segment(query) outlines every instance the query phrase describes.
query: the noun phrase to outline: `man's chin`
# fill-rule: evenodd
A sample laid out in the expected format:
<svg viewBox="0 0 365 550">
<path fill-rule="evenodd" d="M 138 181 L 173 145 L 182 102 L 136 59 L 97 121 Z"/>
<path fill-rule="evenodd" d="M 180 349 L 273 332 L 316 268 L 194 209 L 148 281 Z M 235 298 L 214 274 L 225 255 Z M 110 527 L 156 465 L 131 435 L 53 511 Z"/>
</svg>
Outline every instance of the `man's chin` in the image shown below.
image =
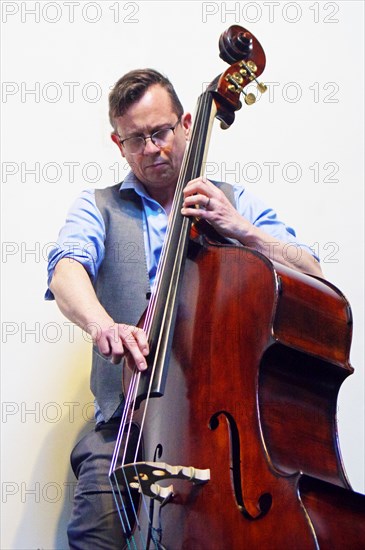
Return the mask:
<svg viewBox="0 0 365 550">
<path fill-rule="evenodd" d="M 153 183 L 154 182 L 158 183 L 159 182 L 164 182 L 166 183 L 175 179 L 174 172 L 168 164 L 161 164 L 148 167 L 144 170 L 144 174 L 146 181 Z"/>
</svg>

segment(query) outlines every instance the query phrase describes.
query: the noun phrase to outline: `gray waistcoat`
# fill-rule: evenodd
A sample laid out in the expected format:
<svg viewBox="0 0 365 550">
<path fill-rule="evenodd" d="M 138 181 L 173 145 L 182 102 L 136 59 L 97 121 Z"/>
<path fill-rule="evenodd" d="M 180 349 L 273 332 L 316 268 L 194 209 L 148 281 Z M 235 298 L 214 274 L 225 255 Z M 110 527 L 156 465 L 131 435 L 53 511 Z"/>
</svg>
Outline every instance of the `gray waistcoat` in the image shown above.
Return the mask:
<svg viewBox="0 0 365 550">
<path fill-rule="evenodd" d="M 96 293 L 99 300 L 115 322 L 136 325 L 147 306 L 150 293 L 150 287 L 144 245 L 142 219 L 142 201 L 136 192 L 130 189 L 120 190 L 120 184 L 104 189 L 96 189 L 95 194 L 96 204 L 104 219 L 106 231 L 105 252 L 104 259 L 100 268 L 95 286 Z M 112 364 L 101 356 L 94 345 L 93 351 L 91 381 L 91 389 L 97 400 L 105 420 L 109 420 L 119 405 L 122 398 L 122 366 Z M 216 183 L 234 205 L 234 196 L 232 187 L 226 183 Z"/>
</svg>

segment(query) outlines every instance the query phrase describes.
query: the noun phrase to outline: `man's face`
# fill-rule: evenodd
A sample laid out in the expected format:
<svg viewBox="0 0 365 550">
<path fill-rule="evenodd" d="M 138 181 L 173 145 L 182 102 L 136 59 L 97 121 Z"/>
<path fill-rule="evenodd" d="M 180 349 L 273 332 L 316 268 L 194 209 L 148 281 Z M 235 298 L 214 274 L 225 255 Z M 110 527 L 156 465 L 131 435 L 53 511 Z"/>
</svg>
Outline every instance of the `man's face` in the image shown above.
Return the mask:
<svg viewBox="0 0 365 550">
<path fill-rule="evenodd" d="M 135 175 L 145 186 L 152 195 L 154 190 L 161 191 L 169 187 L 175 187 L 185 149 L 191 123 L 191 115 L 187 113 L 181 117 L 181 122 L 177 124 L 171 144 L 167 147 L 159 148 L 148 139 L 144 149 L 140 153 L 134 154 L 129 153 L 119 142 L 114 134 L 112 138 L 120 148 L 122 154 L 126 159 Z M 169 94 L 161 85 L 152 85 L 138 101 L 131 106 L 123 116 L 117 118 L 117 132 L 122 140 L 136 136 L 147 136 L 163 128 L 173 127 L 178 119 L 178 115 L 174 112 Z"/>
</svg>

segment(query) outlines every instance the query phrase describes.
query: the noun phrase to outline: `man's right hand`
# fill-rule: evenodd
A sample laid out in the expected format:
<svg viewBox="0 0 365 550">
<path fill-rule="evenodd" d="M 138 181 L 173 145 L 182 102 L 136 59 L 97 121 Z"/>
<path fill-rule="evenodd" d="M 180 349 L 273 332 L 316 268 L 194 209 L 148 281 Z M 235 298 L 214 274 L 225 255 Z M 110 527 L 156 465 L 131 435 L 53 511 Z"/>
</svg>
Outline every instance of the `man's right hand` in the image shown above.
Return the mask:
<svg viewBox="0 0 365 550">
<path fill-rule="evenodd" d="M 90 323 L 84 328 L 91 336 L 99 351 L 103 356 L 108 358 L 114 364 L 118 364 L 125 355 L 128 354 L 128 359 L 127 364 L 130 366 L 136 365 L 137 369 L 142 371 L 147 369 L 147 363 L 145 358 L 149 352 L 147 337 L 143 329 L 133 326 L 124 324 L 116 323 L 110 319 L 110 322 L 102 326 L 95 323 Z"/>
</svg>

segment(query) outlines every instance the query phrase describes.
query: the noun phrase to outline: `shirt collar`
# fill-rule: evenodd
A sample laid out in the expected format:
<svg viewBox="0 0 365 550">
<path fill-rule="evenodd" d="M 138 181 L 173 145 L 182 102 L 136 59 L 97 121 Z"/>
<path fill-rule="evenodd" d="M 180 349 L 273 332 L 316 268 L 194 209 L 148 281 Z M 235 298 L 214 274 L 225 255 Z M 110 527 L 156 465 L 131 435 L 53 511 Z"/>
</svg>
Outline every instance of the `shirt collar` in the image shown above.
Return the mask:
<svg viewBox="0 0 365 550">
<path fill-rule="evenodd" d="M 144 186 L 131 170 L 127 175 L 123 181 L 120 186 L 119 191 L 122 191 L 130 189 L 134 190 L 138 195 L 144 198 L 151 199 Z"/>
</svg>

